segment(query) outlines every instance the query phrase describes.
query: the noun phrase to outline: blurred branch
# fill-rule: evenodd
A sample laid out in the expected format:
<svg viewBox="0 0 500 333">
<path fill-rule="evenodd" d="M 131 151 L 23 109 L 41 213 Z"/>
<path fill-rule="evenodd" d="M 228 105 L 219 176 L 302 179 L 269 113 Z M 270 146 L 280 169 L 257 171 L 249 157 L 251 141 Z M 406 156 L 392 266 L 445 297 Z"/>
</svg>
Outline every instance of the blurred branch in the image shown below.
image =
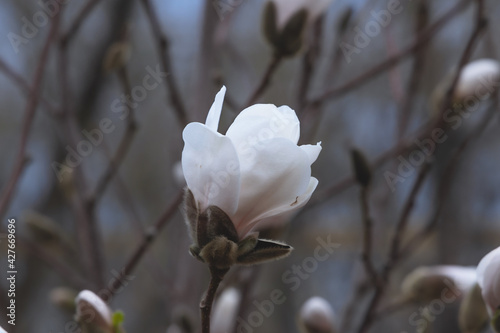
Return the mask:
<svg viewBox="0 0 500 333">
<path fill-rule="evenodd" d="M 59 27 L 60 16 L 59 13 L 54 16 L 49 33 L 43 46 L 35 71 L 33 82 L 30 89 L 29 98 L 26 106 L 23 124 L 21 131 L 21 137 L 20 146 L 17 153 L 12 173 L 3 191 L 0 201 L 0 217 L 3 217 L 8 208 L 18 182 L 22 173 L 27 160 L 26 153 L 26 149 L 31 128 L 32 123 L 36 112 L 42 87 L 42 81 L 49 54 L 50 48 L 57 35 Z"/>
<path fill-rule="evenodd" d="M 243 109 L 255 103 L 262 94 L 267 88 L 271 82 L 271 78 L 274 73 L 283 59 L 281 56 L 274 54 L 263 75 L 261 79 L 253 93 L 252 93 L 242 109 Z"/>
<path fill-rule="evenodd" d="M 3 59 L 0 59 L 0 69 L 5 75 L 8 78 L 16 84 L 27 94 L 28 98 L 35 93 L 32 89 L 29 84 L 22 76 L 17 73 L 11 68 L 8 65 Z M 41 105 L 48 111 L 50 115 L 54 116 L 58 116 L 58 110 L 46 99 L 42 96 L 39 95 L 38 97 Z"/>
<path fill-rule="evenodd" d="M 321 51 L 321 41 L 323 34 L 323 26 L 324 16 L 325 15 L 321 16 L 314 22 L 312 34 L 312 40 L 309 44 L 302 59 L 302 63 L 301 78 L 299 83 L 298 96 L 298 107 L 300 114 L 303 110 L 303 108 L 307 102 L 307 95 L 315 69 L 315 65 L 319 58 Z"/>
<path fill-rule="evenodd" d="M 405 248 L 401 249 L 401 257 L 406 257 L 412 253 L 431 235 L 439 220 L 442 210 L 444 207 L 444 201 L 446 198 L 452 184 L 453 177 L 456 169 L 459 164 L 459 160 L 469 144 L 480 136 L 484 132 L 488 125 L 492 123 L 493 117 L 497 116 L 499 110 L 494 106 L 492 106 L 481 122 L 463 141 L 449 161 L 445 169 L 444 175 L 446 175 L 441 184 L 438 193 L 439 193 L 438 198 L 439 202 L 436 206 L 436 209 L 432 217 L 422 231 L 412 237 L 409 241 Z"/>
<path fill-rule="evenodd" d="M 182 128 L 188 123 L 188 115 L 180 94 L 172 68 L 172 64 L 169 51 L 169 41 L 165 35 L 162 32 L 161 26 L 151 4 L 150 0 L 142 0 L 143 5 L 150 23 L 154 37 L 157 39 L 160 62 L 163 72 L 164 71 L 168 74 L 166 78 L 167 82 L 167 95 L 170 96 L 170 102 L 174 108 L 175 114 Z"/>
<path fill-rule="evenodd" d="M 361 190 L 360 200 L 361 204 L 362 217 L 363 223 L 363 236 L 362 257 L 362 261 L 364 265 L 365 270 L 370 281 L 372 285 L 376 288 L 378 288 L 379 282 L 379 277 L 377 272 L 373 264 L 372 257 L 372 234 L 373 222 L 370 213 L 368 197 L 369 195 L 369 190 L 367 186 L 363 186 Z"/>
<path fill-rule="evenodd" d="M 380 74 L 391 68 L 421 48 L 427 45 L 438 32 L 452 19 L 459 14 L 466 8 L 468 4 L 476 0 L 462 0 L 448 12 L 442 16 L 439 20 L 430 26 L 418 36 L 416 40 L 410 45 L 397 54 L 388 58 L 370 69 L 341 86 L 326 91 L 310 101 L 305 108 L 316 107 L 329 99 L 339 96 L 352 90 L 368 82 Z"/>
<path fill-rule="evenodd" d="M 393 239 L 389 256 L 382 273 L 382 283 L 379 288 L 376 288 L 375 293 L 372 297 L 362 320 L 358 333 L 363 333 L 368 331 L 373 321 L 376 309 L 384 293 L 386 287 L 389 281 L 390 274 L 398 259 L 406 253 L 406 248 L 400 251 L 400 246 L 401 238 L 406 228 L 407 221 L 410 213 L 413 207 L 415 198 L 418 193 L 427 172 L 424 166 L 417 180 L 414 185 L 396 228 L 396 232 Z M 462 68 L 469 60 L 478 40 L 486 26 L 484 14 L 484 0 L 477 0 L 477 10 L 475 28 L 471 35 L 460 59 L 458 69 L 448 90 L 443 104 L 442 113 L 447 109 L 452 106 L 453 96 Z M 453 175 L 452 169 L 457 165 L 456 160 L 472 137 L 476 136 L 484 130 L 483 126 L 486 126 L 489 122 L 489 116 L 488 121 L 484 121 L 463 143 L 449 163 L 450 170 L 444 174 L 448 175 L 443 181 L 440 190 L 441 194 L 438 199 L 442 201 L 438 205 L 433 217 L 422 233 L 420 233 L 424 238 L 429 235 L 437 224 L 443 205 L 444 193 L 449 189 Z M 436 123 L 439 124 L 443 121 L 440 116 Z M 418 239 L 420 245 L 423 239 Z"/>
<path fill-rule="evenodd" d="M 162 230 L 172 218 L 177 211 L 183 199 L 183 191 L 181 190 L 176 196 L 174 200 L 146 234 L 145 234 L 141 243 L 137 247 L 128 260 L 121 271 L 120 277 L 113 280 L 112 287 L 108 288 L 112 296 L 120 287 L 127 276 L 133 272 L 137 265 L 153 243 Z M 109 299 L 105 299 L 105 301 L 109 301 Z"/>
<path fill-rule="evenodd" d="M 65 34 L 61 36 L 61 43 L 66 44 L 71 41 L 78 31 L 82 24 L 95 6 L 101 1 L 99 0 L 89 0 L 80 11 Z"/>
<path fill-rule="evenodd" d="M 127 102 L 126 105 L 128 112 L 126 116 L 126 128 L 115 154 L 110 160 L 108 165 L 103 175 L 98 180 L 94 192 L 88 200 L 89 206 L 93 208 L 94 206 L 99 200 L 104 193 L 108 185 L 117 172 L 120 165 L 121 165 L 127 154 L 133 141 L 134 135 L 137 129 L 137 125 L 133 111 L 133 110 Z M 126 96 L 130 95 L 132 90 L 126 67 L 119 69 L 117 74 L 122 85 L 122 88 Z"/>
<path fill-rule="evenodd" d="M 425 48 L 421 48 L 415 52 L 410 78 L 406 89 L 406 93 L 403 98 L 399 112 L 398 130 L 397 135 L 398 140 L 401 139 L 406 131 L 411 115 L 413 102 L 414 102 L 418 86 L 422 78 L 425 58 Z M 415 31 L 417 37 L 425 28 L 428 23 L 429 15 L 429 10 L 427 2 L 423 0 L 417 3 L 417 13 Z"/>
<path fill-rule="evenodd" d="M 78 240 L 80 248 L 86 276 L 92 282 L 92 288 L 96 290 L 104 286 L 104 280 L 103 267 L 104 258 L 102 254 L 101 244 L 97 226 L 92 214 L 90 207 L 85 200 L 87 189 L 87 181 L 83 172 L 81 165 L 77 165 L 73 170 L 73 182 L 76 188 L 71 197 L 71 204 L 76 216 L 76 227 Z M 61 97 L 61 106 L 62 114 L 61 119 L 67 143 L 73 147 L 77 147 L 80 139 L 80 127 L 78 123 L 77 115 L 70 103 L 72 94 L 69 83 L 68 70 L 68 49 L 69 41 L 60 39 L 58 51 L 59 61 L 58 60 Z"/>
<path fill-rule="evenodd" d="M 19 246 L 27 250 L 32 255 L 38 258 L 46 264 L 56 272 L 61 278 L 66 280 L 72 287 L 80 289 L 84 289 L 88 286 L 86 280 L 81 277 L 79 273 L 75 271 L 63 261 L 59 261 L 54 255 L 49 252 L 43 247 L 32 241 L 25 239 L 21 237 L 17 237 L 17 241 Z"/>
</svg>

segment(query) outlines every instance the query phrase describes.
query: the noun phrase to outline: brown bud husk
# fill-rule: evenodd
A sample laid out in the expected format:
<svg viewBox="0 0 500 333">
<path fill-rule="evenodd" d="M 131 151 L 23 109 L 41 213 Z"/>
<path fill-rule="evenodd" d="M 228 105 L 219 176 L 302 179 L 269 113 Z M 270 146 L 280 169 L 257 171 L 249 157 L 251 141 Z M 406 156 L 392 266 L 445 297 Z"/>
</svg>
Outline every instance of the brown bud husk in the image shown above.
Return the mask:
<svg viewBox="0 0 500 333">
<path fill-rule="evenodd" d="M 199 212 L 199 207 L 191 191 L 186 189 L 184 204 L 184 216 L 194 244 L 190 248 L 191 255 L 202 262 L 206 263 L 211 267 L 221 270 L 227 269 L 236 264 L 255 264 L 282 258 L 286 256 L 292 251 L 292 247 L 283 243 L 268 240 L 258 239 L 258 234 L 254 233 L 249 235 L 240 241 L 238 235 L 233 223 L 226 213 L 216 206 L 210 206 L 203 212 Z"/>
<path fill-rule="evenodd" d="M 372 173 L 371 168 L 366 158 L 362 152 L 356 149 L 351 149 L 351 159 L 354 173 L 356 180 L 361 186 L 366 187 L 370 184 L 372 177 Z"/>
</svg>

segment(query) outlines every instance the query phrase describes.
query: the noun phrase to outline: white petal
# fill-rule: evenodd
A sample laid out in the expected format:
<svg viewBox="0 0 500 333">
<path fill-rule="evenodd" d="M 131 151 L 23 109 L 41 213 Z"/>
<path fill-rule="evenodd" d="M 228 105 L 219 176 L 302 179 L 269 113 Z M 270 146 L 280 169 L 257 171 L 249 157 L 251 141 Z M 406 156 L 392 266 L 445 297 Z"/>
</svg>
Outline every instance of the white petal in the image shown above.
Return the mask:
<svg viewBox="0 0 500 333">
<path fill-rule="evenodd" d="M 295 112 L 287 106 L 283 106 L 278 108 L 274 105 L 270 104 L 256 104 L 245 109 L 236 117 L 233 123 L 229 128 L 226 135 L 232 139 L 238 151 L 247 146 L 254 146 L 260 144 L 264 141 L 275 138 L 286 138 L 297 144 L 300 134 L 300 124 Z"/>
<path fill-rule="evenodd" d="M 240 156 L 241 168 L 241 187 L 245 191 L 241 191 L 238 210 L 234 220 L 237 230 L 241 237 L 248 226 L 254 223 L 256 219 L 265 217 L 267 212 L 286 205 L 293 206 L 301 195 L 307 190 L 310 180 L 311 170 L 307 154 L 288 139 L 276 138 L 265 142 L 255 150 L 253 158 L 246 157 L 243 161 Z"/>
<path fill-rule="evenodd" d="M 229 215 L 232 215 L 237 209 L 240 186 L 240 165 L 236 151 L 230 139 L 210 129 L 206 126 L 200 123 L 189 123 L 183 131 L 183 137 L 185 144 L 182 154 L 182 167 L 188 188 L 192 191 L 196 199 L 200 204 L 200 209 L 204 210 L 210 205 L 216 205 Z"/>
<path fill-rule="evenodd" d="M 315 145 L 301 145 L 300 148 L 304 150 L 308 155 L 310 164 L 312 164 L 315 162 L 319 155 L 322 149 L 321 144 L 321 142 L 320 142 Z"/>
<path fill-rule="evenodd" d="M 98 296 L 90 290 L 82 290 L 78 295 L 75 300 L 76 308 L 76 314 L 77 318 L 82 318 L 91 311 L 95 311 L 94 314 L 99 316 L 94 320 L 98 323 L 111 327 L 112 323 L 112 313 L 110 309 L 106 303 Z"/>
<path fill-rule="evenodd" d="M 265 213 L 266 214 L 255 220 L 252 224 L 247 227 L 247 230 L 243 230 L 242 233 L 246 233 L 256 226 L 259 230 L 264 228 L 283 225 L 292 219 L 296 212 L 306 204 L 309 200 L 316 188 L 318 184 L 318 180 L 311 176 L 308 187 L 304 193 L 297 198 L 293 206 L 287 203 L 286 205 L 278 207 Z"/>
<path fill-rule="evenodd" d="M 226 87 L 224 85 L 217 94 L 216 93 L 215 99 L 210 109 L 205 122 L 206 126 L 216 132 L 218 131 L 218 126 L 222 110 L 223 102 L 226 91 Z"/>
<path fill-rule="evenodd" d="M 490 314 L 500 305 L 500 246 L 486 255 L 480 262 L 477 268 L 478 283 L 481 288 L 483 298 L 488 307 Z"/>
</svg>

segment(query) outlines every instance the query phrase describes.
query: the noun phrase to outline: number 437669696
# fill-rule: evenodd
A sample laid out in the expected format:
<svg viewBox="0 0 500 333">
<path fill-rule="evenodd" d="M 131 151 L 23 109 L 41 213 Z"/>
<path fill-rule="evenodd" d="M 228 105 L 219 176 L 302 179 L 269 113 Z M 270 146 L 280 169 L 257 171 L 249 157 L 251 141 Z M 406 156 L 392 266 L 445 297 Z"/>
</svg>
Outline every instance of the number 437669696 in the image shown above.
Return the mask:
<svg viewBox="0 0 500 333">
<path fill-rule="evenodd" d="M 14 271 L 15 267 L 15 240 L 16 242 L 15 235 L 15 219 L 9 219 L 8 222 L 8 237 L 7 235 L 8 241 L 8 257 L 9 269 Z"/>
</svg>

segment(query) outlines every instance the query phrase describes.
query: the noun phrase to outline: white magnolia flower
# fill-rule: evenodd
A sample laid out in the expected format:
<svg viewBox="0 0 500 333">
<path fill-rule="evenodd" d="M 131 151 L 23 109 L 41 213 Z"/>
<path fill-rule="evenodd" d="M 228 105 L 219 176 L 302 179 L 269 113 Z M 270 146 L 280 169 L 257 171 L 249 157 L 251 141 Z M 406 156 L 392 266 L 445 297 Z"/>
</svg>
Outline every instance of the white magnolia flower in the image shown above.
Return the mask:
<svg viewBox="0 0 500 333">
<path fill-rule="evenodd" d="M 109 331 L 112 327 L 112 311 L 104 301 L 96 294 L 89 290 L 82 290 L 78 295 L 75 300 L 76 306 L 76 319 L 90 325 L 98 327 L 105 330 L 108 329 Z"/>
<path fill-rule="evenodd" d="M 477 268 L 478 283 L 481 289 L 483 299 L 487 306 L 488 312 L 492 315 L 500 306 L 500 247 L 492 251 L 482 258 Z"/>
<path fill-rule="evenodd" d="M 195 122 L 187 125 L 183 132 L 184 148 L 182 155 L 182 166 L 188 187 L 193 194 L 201 213 L 211 206 L 217 206 L 225 212 L 233 223 L 240 239 L 246 235 L 261 221 L 270 217 L 286 214 L 305 205 L 318 184 L 318 180 L 311 176 L 311 165 L 317 158 L 321 150 L 320 144 L 297 146 L 300 133 L 299 121 L 294 111 L 287 106 L 277 107 L 271 104 L 256 104 L 245 109 L 236 118 L 225 135 L 218 133 L 218 126 L 226 89 L 224 86 L 216 96 L 213 104 L 209 111 L 205 124 Z"/>
<path fill-rule="evenodd" d="M 305 302 L 302 307 L 300 311 L 300 320 L 304 327 L 303 328 L 309 333 L 315 332 L 320 333 L 335 333 L 335 315 L 333 310 L 331 306 L 324 298 L 318 297 L 312 297 Z"/>
<path fill-rule="evenodd" d="M 493 92 L 497 90 L 500 84 L 500 65 L 498 61 L 491 59 L 479 59 L 468 64 L 462 68 L 455 91 L 455 98 L 458 99 L 475 98 L 485 99 L 489 97 Z"/>
<path fill-rule="evenodd" d="M 220 333 L 233 332 L 235 327 L 237 317 L 241 299 L 241 293 L 235 288 L 228 288 L 222 293 L 215 304 L 213 313 L 211 321 L 211 332 L 216 333 Z"/>
<path fill-rule="evenodd" d="M 0 333 L 6 333 L 8 332 L 1 327 L 0 328 Z"/>
<path fill-rule="evenodd" d="M 477 280 L 476 267 L 470 267 L 447 265 L 439 265 L 437 266 L 428 266 L 418 267 L 406 276 L 402 283 L 402 289 L 403 295 L 414 301 L 429 301 L 440 298 L 444 295 L 457 298 L 461 298 L 473 287 Z"/>
<path fill-rule="evenodd" d="M 278 29 L 283 28 L 290 18 L 297 12 L 304 9 L 308 12 L 308 18 L 309 22 L 313 21 L 324 12 L 325 12 L 332 2 L 334 0 L 271 0 L 275 3 L 277 10 L 277 25 Z"/>
</svg>

